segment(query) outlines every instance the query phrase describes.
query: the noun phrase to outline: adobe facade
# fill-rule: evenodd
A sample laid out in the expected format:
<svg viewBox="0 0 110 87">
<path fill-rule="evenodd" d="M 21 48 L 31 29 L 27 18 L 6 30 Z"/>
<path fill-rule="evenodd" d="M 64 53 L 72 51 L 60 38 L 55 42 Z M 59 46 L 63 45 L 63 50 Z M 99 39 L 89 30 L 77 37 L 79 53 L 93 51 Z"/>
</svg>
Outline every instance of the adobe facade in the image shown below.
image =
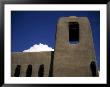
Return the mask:
<svg viewBox="0 0 110 87">
<path fill-rule="evenodd" d="M 28 65 L 30 65 L 31 63 L 32 67 L 32 75 L 30 76 L 34 77 L 38 76 L 38 70 L 40 65 L 43 64 L 44 64 L 44 66 L 45 72 L 44 70 L 45 74 L 44 72 L 44 77 L 48 77 L 49 73 L 50 66 L 51 60 L 51 52 L 23 52 L 25 53 L 19 52 L 15 52 L 17 53 L 12 53 L 11 59 L 12 57 L 11 64 L 11 69 L 12 73 L 11 71 L 11 76 L 14 76 L 16 66 L 19 65 L 21 65 L 20 72 L 20 77 L 25 77 L 26 76 L 26 72 Z"/>
<path fill-rule="evenodd" d="M 53 71 L 54 76 L 64 76 L 62 77 L 69 76 L 91 76 L 91 74 L 90 65 L 91 61 L 95 61 L 95 54 L 93 42 L 92 35 L 92 33 L 89 21 L 87 17 L 63 17 L 61 18 L 60 18 L 57 24 L 57 25 L 56 42 L 54 58 L 54 73 Z M 77 22 L 79 26 L 79 42 L 74 44 L 71 44 L 69 41 L 69 22 Z"/>
</svg>

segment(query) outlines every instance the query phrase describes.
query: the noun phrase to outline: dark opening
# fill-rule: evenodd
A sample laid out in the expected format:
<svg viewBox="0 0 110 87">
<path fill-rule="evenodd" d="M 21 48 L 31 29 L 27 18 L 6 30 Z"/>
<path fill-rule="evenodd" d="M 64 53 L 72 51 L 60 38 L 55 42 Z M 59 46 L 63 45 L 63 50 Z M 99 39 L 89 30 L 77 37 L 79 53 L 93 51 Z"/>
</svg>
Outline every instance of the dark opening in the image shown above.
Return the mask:
<svg viewBox="0 0 110 87">
<path fill-rule="evenodd" d="M 43 77 L 44 75 L 44 64 L 43 64 L 41 65 L 40 65 L 38 73 L 38 77 Z"/>
<path fill-rule="evenodd" d="M 77 22 L 69 22 L 69 42 L 75 44 L 73 43 L 78 43 L 79 41 L 79 23 Z"/>
<path fill-rule="evenodd" d="M 19 77 L 20 73 L 20 70 L 21 66 L 19 65 L 18 64 L 15 70 L 14 77 Z"/>
<path fill-rule="evenodd" d="M 96 65 L 94 61 L 92 61 L 90 65 L 91 70 L 93 78 L 95 75 L 96 77 Z"/>
<path fill-rule="evenodd" d="M 51 59 L 49 71 L 49 77 L 53 77 L 53 70 L 54 58 L 54 51 L 51 51 Z"/>
<path fill-rule="evenodd" d="M 26 73 L 26 77 L 31 77 L 32 73 L 32 65 L 28 65 L 28 67 Z"/>
</svg>

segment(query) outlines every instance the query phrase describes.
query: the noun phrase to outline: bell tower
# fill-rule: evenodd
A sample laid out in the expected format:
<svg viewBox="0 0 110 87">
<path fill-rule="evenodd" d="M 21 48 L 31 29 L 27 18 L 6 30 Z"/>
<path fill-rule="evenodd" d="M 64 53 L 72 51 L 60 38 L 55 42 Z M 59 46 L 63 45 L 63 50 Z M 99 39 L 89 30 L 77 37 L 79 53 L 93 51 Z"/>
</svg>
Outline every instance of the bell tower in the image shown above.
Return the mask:
<svg viewBox="0 0 110 87">
<path fill-rule="evenodd" d="M 79 17 L 71 16 L 69 17 L 61 17 L 58 21 L 57 25 L 56 40 L 54 56 L 53 76 L 58 77 L 81 77 L 98 76 L 97 71 L 95 61 L 96 63 L 95 56 L 95 52 L 93 43 L 92 32 L 91 27 L 89 21 L 87 17 Z"/>
</svg>

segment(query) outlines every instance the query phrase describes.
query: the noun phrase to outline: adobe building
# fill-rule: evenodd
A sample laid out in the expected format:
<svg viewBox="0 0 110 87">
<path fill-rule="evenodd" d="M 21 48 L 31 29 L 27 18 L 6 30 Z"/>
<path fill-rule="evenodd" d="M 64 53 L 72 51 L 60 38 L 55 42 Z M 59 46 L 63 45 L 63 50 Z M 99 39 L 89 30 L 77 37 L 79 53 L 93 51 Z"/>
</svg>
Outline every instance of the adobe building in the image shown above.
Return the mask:
<svg viewBox="0 0 110 87">
<path fill-rule="evenodd" d="M 62 17 L 58 20 L 56 34 L 56 41 L 54 51 L 50 52 L 22 52 L 12 53 L 11 62 L 11 76 L 23 77 L 27 76 L 38 77 L 87 77 L 98 76 L 98 74 L 96 64 L 96 59 L 93 41 L 91 27 L 89 21 L 87 17 L 79 17 L 72 16 L 68 17 Z"/>
<path fill-rule="evenodd" d="M 42 76 L 47 77 L 49 76 L 49 71 L 50 67 L 51 59 L 52 52 L 18 52 L 16 53 L 12 53 L 11 68 L 11 76 L 14 76 L 15 72 L 15 70 L 17 67 L 17 65 L 20 65 L 20 72 L 19 76 L 21 77 L 25 77 L 26 76 L 26 72 L 29 65 L 32 65 L 32 75 L 30 76 L 34 77 L 38 76 L 39 66 L 43 64 L 44 64 L 44 75 Z M 31 71 L 30 69 L 29 71 Z"/>
</svg>

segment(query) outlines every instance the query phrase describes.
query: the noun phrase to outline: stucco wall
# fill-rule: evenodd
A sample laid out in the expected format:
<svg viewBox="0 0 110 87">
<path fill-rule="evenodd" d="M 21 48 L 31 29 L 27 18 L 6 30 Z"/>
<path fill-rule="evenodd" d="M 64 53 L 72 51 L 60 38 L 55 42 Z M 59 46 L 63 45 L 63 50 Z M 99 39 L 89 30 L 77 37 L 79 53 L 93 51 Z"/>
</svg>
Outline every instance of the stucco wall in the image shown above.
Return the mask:
<svg viewBox="0 0 110 87">
<path fill-rule="evenodd" d="M 72 77 L 81 76 L 83 77 L 88 76 L 92 76 L 90 68 L 90 65 L 91 61 L 95 61 L 95 54 L 93 42 L 92 35 L 92 33 L 89 21 L 87 17 L 61 17 L 58 21 L 57 25 L 56 42 L 54 58 L 54 67 L 53 76 L 58 77 Z M 79 43 L 75 44 L 70 44 L 69 41 L 69 31 L 68 22 L 78 22 L 79 24 Z"/>
<path fill-rule="evenodd" d="M 23 77 L 27 76 L 26 75 L 26 70 L 29 64 L 33 65 L 32 66 L 32 77 L 36 76 L 34 77 L 38 76 L 38 70 L 40 65 L 43 64 L 44 64 L 44 75 L 46 78 L 49 74 L 49 71 L 51 59 L 51 52 L 28 52 L 24 53 L 22 52 L 18 52 L 16 53 L 12 53 L 11 60 L 11 76 L 13 76 L 15 71 L 16 65 L 21 65 L 21 72 L 20 76 Z"/>
</svg>

